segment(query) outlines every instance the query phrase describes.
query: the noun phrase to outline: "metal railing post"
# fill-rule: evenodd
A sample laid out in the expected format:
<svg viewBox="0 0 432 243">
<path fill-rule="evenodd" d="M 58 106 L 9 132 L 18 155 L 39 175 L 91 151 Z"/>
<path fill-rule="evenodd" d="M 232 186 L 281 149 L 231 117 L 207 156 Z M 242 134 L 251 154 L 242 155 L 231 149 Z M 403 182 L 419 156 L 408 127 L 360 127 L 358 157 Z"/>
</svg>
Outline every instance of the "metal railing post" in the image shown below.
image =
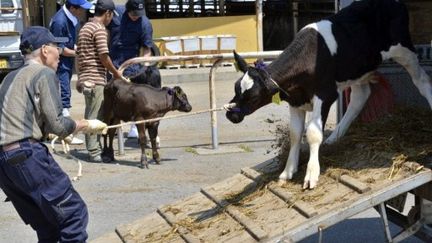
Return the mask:
<svg viewBox="0 0 432 243">
<path fill-rule="evenodd" d="M 117 129 L 118 141 L 118 147 L 119 155 L 123 155 L 125 154 L 124 149 L 124 140 L 123 131 L 122 127 L 120 127 Z"/>
<path fill-rule="evenodd" d="M 215 109 L 216 107 L 216 98 L 215 81 L 216 71 L 223 59 L 219 57 L 214 63 L 211 68 L 209 76 L 209 83 L 210 109 Z M 212 139 L 212 148 L 214 149 L 218 149 L 218 139 L 217 118 L 217 112 L 212 110 L 211 115 Z"/>
</svg>

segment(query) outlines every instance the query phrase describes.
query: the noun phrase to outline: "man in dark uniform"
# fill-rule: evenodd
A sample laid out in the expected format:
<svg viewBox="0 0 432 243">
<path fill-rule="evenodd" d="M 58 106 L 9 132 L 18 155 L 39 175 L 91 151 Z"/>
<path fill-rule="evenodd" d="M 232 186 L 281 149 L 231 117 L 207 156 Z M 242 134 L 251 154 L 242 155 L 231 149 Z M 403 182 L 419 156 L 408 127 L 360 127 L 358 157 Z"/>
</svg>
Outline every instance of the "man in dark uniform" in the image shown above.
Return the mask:
<svg viewBox="0 0 432 243">
<path fill-rule="evenodd" d="M 120 6 L 116 8 L 116 10 L 120 16 L 115 16 L 111 22 L 107 27 L 110 33 L 110 41 L 109 45 L 110 49 L 110 56 L 116 68 L 117 68 L 124 62 L 129 59 L 140 56 L 151 56 L 151 48 L 153 44 L 152 36 L 153 32 L 152 26 L 149 20 L 145 15 L 144 0 L 128 0 L 124 7 Z M 143 72 L 146 68 L 140 64 L 133 64 L 123 71 L 123 76 L 127 77 L 131 77 Z M 128 136 L 134 138 L 138 137 L 137 127 L 133 125 Z"/>
<path fill-rule="evenodd" d="M 106 128 L 106 124 L 98 120 L 82 120 L 76 121 L 62 115 L 62 107 L 59 91 L 59 82 L 55 72 L 58 68 L 60 49 L 56 44 L 66 42 L 68 38 L 55 38 L 46 28 L 38 26 L 28 27 L 22 34 L 20 49 L 26 59 L 25 66 L 8 74 L 0 85 L 0 150 L 0 187 L 11 202 L 24 222 L 30 225 L 36 232 L 40 242 L 85 242 L 87 238 L 86 230 L 88 219 L 87 207 L 79 195 L 74 189 L 68 177 L 53 158 L 48 149 L 41 141 L 49 132 L 65 138 L 72 133 L 80 132 L 89 133 L 97 133 Z"/>
<path fill-rule="evenodd" d="M 60 81 L 61 95 L 63 109 L 62 111 L 64 116 L 69 116 L 69 110 L 71 107 L 71 89 L 70 84 L 74 66 L 74 58 L 76 55 L 76 50 L 77 32 L 80 26 L 79 24 L 81 19 L 85 16 L 86 11 L 91 8 L 92 4 L 86 0 L 66 0 L 65 4 L 62 6 L 52 18 L 50 24 L 50 32 L 56 37 L 67 37 L 69 42 L 58 44 L 62 48 L 59 66 L 57 70 L 57 74 Z M 72 144 L 81 144 L 84 142 L 74 136 Z"/>
</svg>

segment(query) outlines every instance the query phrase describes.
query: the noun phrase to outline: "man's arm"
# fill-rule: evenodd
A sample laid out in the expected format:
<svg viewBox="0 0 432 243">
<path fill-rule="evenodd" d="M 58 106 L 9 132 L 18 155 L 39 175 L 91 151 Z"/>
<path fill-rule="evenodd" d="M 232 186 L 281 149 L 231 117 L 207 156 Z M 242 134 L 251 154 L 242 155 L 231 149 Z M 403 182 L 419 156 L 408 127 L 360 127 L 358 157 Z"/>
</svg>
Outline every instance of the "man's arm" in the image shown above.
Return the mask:
<svg viewBox="0 0 432 243">
<path fill-rule="evenodd" d="M 151 51 L 151 47 L 153 44 L 152 33 L 153 35 L 153 29 L 151 23 L 147 17 L 143 16 L 142 19 L 142 25 L 141 42 L 140 55 L 138 56 L 149 57 L 152 55 Z M 145 63 L 145 65 L 149 65 L 149 63 Z"/>
<path fill-rule="evenodd" d="M 99 57 L 103 66 L 108 69 L 108 71 L 112 74 L 114 78 L 118 79 L 122 78 L 122 76 L 120 72 L 116 69 L 112 62 L 110 57 L 109 57 L 108 53 L 101 53 L 103 54 L 99 54 Z"/>
<path fill-rule="evenodd" d="M 61 53 L 62 56 L 73 57 L 77 56 L 76 55 L 76 51 L 75 49 L 73 50 L 66 47 L 61 48 L 63 49 Z"/>
<path fill-rule="evenodd" d="M 52 70 L 42 69 L 40 75 L 38 75 L 38 79 L 36 80 L 39 94 L 39 103 L 41 115 L 42 119 L 43 118 L 49 133 L 53 133 L 61 137 L 65 137 L 72 133 L 78 128 L 76 123 L 70 118 L 62 116 L 62 106 L 59 91 L 59 83 L 56 74 Z"/>
</svg>

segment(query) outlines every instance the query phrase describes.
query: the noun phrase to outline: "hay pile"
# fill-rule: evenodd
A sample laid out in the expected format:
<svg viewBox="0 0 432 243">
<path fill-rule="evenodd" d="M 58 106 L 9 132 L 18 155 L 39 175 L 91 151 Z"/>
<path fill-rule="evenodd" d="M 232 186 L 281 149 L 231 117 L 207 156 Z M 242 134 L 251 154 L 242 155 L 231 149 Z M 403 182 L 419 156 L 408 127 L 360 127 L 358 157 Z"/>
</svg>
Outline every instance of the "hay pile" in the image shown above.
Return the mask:
<svg viewBox="0 0 432 243">
<path fill-rule="evenodd" d="M 414 173 L 420 168 L 409 162 L 416 162 L 422 164 L 427 164 L 431 162 L 432 154 L 432 113 L 428 110 L 418 109 L 403 107 L 397 107 L 393 113 L 371 123 L 363 123 L 356 121 L 352 124 L 347 133 L 340 141 L 334 144 L 321 146 L 320 153 L 320 162 L 322 174 L 329 176 L 334 176 L 346 174 L 356 178 L 363 174 L 371 173 L 371 170 L 383 168 L 389 173 L 381 175 L 390 179 L 400 172 L 403 164 L 410 165 Z M 279 149 L 279 160 L 284 163 L 287 159 L 289 151 L 289 138 L 288 126 L 284 125 L 277 128 L 277 143 L 273 146 Z M 302 151 L 300 158 L 300 165 L 299 172 L 304 174 L 305 168 L 308 158 L 308 150 L 306 146 Z M 371 178 L 370 183 L 374 183 Z"/>
</svg>

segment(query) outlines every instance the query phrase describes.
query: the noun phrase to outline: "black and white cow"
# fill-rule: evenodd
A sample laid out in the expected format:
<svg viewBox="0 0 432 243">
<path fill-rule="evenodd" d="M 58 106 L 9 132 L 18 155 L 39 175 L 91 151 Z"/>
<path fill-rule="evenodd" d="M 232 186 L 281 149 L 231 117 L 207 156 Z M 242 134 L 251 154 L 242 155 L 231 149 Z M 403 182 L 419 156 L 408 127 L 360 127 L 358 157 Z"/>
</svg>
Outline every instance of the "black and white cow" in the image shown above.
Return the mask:
<svg viewBox="0 0 432 243">
<path fill-rule="evenodd" d="M 300 144 L 305 125 L 305 111 L 311 112 L 311 118 L 306 125 L 306 135 L 310 148 L 310 155 L 304 180 L 303 188 L 314 188 L 317 184 L 320 172 L 319 157 L 319 147 L 323 140 L 323 130 L 330 107 L 338 97 L 338 91 L 351 87 L 350 103 L 344 116 L 331 135 L 327 138 L 326 143 L 333 143 L 343 136 L 351 123 L 360 112 L 370 94 L 370 88 L 369 83 L 374 72 L 383 60 L 392 59 L 400 64 L 407 70 L 416 86 L 432 108 L 432 88 L 429 77 L 420 66 L 409 34 L 408 13 L 406 6 L 399 0 L 364 0 L 355 2 L 335 15 L 321 21 L 310 24 L 303 28 L 283 53 L 266 68 L 257 68 L 248 66 L 242 58 L 234 53 L 236 61 L 244 76 L 235 83 L 235 95 L 231 102 L 237 105 L 226 113 L 227 118 L 234 123 L 239 123 L 248 115 L 261 107 L 271 103 L 273 95 L 280 92 L 280 98 L 290 104 L 290 138 L 291 146 L 289 156 L 284 170 L 279 177 L 280 180 L 287 180 L 292 178 L 298 166 Z"/>
</svg>

